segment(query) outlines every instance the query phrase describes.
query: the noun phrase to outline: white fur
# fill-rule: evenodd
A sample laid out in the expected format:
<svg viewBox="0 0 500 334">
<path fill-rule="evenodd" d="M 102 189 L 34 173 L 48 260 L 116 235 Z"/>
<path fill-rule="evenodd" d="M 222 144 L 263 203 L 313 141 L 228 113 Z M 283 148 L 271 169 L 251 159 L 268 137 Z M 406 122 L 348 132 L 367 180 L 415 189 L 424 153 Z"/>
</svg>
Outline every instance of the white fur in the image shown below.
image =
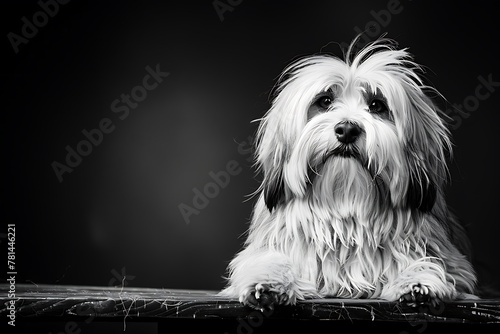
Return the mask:
<svg viewBox="0 0 500 334">
<path fill-rule="evenodd" d="M 380 39 L 370 44 L 354 56 L 349 49 L 346 61 L 330 56 L 313 56 L 300 60 L 287 68 L 281 78 L 273 105 L 260 123 L 257 146 L 257 163 L 264 176 L 244 249 L 230 262 L 228 286 L 221 294 L 237 298 L 244 303 L 264 285 L 271 291 L 283 297 L 284 305 L 308 297 L 377 298 L 396 300 L 419 284 L 432 297 L 449 300 L 474 292 L 476 279 L 472 266 L 459 248 L 462 231 L 447 209 L 442 190 L 447 174 L 445 153 L 451 151 L 449 135 L 435 106 L 425 93 L 428 89 L 416 74 L 420 68 L 412 61 L 407 51 L 395 49 L 391 41 Z M 333 128 L 345 120 L 357 124 L 363 131 L 353 145 L 358 153 L 354 158 L 330 154 L 341 146 Z M 325 112 L 309 115 L 316 96 L 330 90 L 334 96 L 334 103 Z M 384 117 L 370 112 L 367 97 L 379 93 L 386 101 L 391 114 Z M 432 203 L 427 209 L 424 203 Z"/>
</svg>

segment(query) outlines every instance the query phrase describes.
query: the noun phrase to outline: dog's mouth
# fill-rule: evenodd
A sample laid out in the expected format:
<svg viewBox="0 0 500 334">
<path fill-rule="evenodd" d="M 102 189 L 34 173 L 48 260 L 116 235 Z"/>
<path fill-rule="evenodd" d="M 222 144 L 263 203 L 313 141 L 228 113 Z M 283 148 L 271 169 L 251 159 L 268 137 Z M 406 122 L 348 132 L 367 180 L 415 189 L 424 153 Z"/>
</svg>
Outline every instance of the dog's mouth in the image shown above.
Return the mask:
<svg viewBox="0 0 500 334">
<path fill-rule="evenodd" d="M 361 161 L 361 155 L 357 146 L 349 144 L 342 144 L 325 153 L 322 160 L 322 164 L 324 164 L 328 159 L 332 157 L 349 158 L 353 158 Z"/>
</svg>

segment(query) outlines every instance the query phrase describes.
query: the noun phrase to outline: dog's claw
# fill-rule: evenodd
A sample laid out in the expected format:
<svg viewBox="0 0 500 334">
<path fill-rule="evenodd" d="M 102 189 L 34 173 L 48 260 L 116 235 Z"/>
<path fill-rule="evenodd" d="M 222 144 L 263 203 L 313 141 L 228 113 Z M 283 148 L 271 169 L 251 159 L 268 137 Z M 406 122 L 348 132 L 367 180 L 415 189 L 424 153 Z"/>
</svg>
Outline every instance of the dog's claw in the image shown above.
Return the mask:
<svg viewBox="0 0 500 334">
<path fill-rule="evenodd" d="M 279 295 L 277 292 L 271 291 L 269 286 L 264 284 L 256 284 L 255 291 L 250 294 L 247 298 L 245 305 L 257 310 L 263 312 L 267 310 L 274 311 L 276 304 L 282 304 L 288 300 L 288 296 L 284 295 Z"/>
<path fill-rule="evenodd" d="M 416 284 L 411 287 L 410 291 L 404 294 L 399 298 L 399 302 L 407 304 L 409 306 L 416 307 L 422 305 L 426 305 L 430 304 L 434 305 L 438 304 L 438 300 L 430 291 L 426 285 Z"/>
</svg>

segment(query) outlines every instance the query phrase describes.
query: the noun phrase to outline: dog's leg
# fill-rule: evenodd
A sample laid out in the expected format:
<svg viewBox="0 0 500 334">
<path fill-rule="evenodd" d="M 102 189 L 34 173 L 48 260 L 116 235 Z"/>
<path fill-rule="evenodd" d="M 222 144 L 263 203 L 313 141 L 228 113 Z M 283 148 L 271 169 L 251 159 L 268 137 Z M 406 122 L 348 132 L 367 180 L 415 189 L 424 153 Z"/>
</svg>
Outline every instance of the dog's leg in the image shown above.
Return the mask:
<svg viewBox="0 0 500 334">
<path fill-rule="evenodd" d="M 315 286 L 299 278 L 295 268 L 291 262 L 289 257 L 282 253 L 271 250 L 257 250 L 249 247 L 238 254 L 229 266 L 230 270 L 229 285 L 226 289 L 221 292 L 221 295 L 238 298 L 240 302 L 255 309 L 263 311 L 269 309 L 273 310 L 275 305 L 280 305 L 295 304 L 296 300 L 315 294 Z"/>
</svg>

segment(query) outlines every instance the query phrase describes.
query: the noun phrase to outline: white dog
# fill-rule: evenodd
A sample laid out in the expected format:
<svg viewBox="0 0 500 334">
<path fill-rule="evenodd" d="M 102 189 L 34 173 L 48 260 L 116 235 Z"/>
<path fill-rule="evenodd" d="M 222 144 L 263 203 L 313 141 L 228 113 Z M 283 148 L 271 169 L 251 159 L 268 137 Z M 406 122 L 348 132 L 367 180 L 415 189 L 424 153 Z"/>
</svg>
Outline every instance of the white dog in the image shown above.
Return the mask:
<svg viewBox="0 0 500 334">
<path fill-rule="evenodd" d="M 306 57 L 289 66 L 280 78 L 272 107 L 260 121 L 257 144 L 257 163 L 264 176 L 244 248 L 229 264 L 228 286 L 221 295 L 239 298 L 242 303 L 257 309 L 273 308 L 275 304 L 294 304 L 296 300 L 310 297 L 377 298 L 393 301 L 405 301 L 411 305 L 462 298 L 474 293 L 476 281 L 475 273 L 465 254 L 466 244 L 462 230 L 447 208 L 443 194 L 443 185 L 448 175 L 445 161 L 451 149 L 449 133 L 439 115 L 439 111 L 425 92 L 439 93 L 423 84 L 417 73 L 421 70 L 405 49 L 399 51 L 390 39 L 378 39 L 353 55 L 353 41 L 344 60 L 324 55 Z"/>
</svg>

